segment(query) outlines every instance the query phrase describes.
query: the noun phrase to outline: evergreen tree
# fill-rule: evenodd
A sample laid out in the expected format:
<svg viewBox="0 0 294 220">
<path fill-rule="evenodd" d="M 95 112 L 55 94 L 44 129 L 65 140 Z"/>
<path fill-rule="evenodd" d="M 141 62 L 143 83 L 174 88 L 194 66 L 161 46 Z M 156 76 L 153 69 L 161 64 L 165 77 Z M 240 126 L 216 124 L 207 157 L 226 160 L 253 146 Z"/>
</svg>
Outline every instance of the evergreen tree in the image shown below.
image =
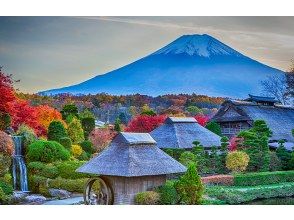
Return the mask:
<svg viewBox="0 0 294 220">
<path fill-rule="evenodd" d="M 126 114 L 122 112 L 120 113 L 118 118 L 119 118 L 121 123 L 126 125 L 127 123 L 127 121 Z"/>
<path fill-rule="evenodd" d="M 209 156 L 205 151 L 203 146 L 199 144 L 201 143 L 197 141 L 195 141 L 193 142 L 194 146 L 192 149 L 192 153 L 196 156 L 197 168 L 199 173 L 204 174 L 204 173 L 208 173 L 208 156 Z"/>
<path fill-rule="evenodd" d="M 212 132 L 220 136 L 222 135 L 221 131 L 221 127 L 220 126 L 217 122 L 211 121 L 207 123 L 205 127 Z"/>
<path fill-rule="evenodd" d="M 179 159 L 179 162 L 185 166 L 186 166 L 187 168 L 190 163 L 195 163 L 196 161 L 196 157 L 193 153 L 189 151 L 186 151 L 182 153 Z"/>
<path fill-rule="evenodd" d="M 245 150 L 245 152 L 249 155 L 250 159 L 249 164 L 247 170 L 252 171 L 267 171 L 269 170 L 270 162 L 270 156 L 268 142 L 270 135 L 271 137 L 271 132 L 264 120 L 255 120 L 253 126 L 251 129 L 245 131 L 241 131 L 238 135 L 238 137 L 242 137 L 243 138 L 243 142 L 240 147 L 239 145 L 239 150 Z"/>
<path fill-rule="evenodd" d="M 225 136 L 224 135 L 221 139 L 221 143 L 220 152 L 218 163 L 218 172 L 221 173 L 227 173 L 228 171 L 226 167 L 226 158 L 228 153 L 229 139 Z"/>
<path fill-rule="evenodd" d="M 211 147 L 210 160 L 210 172 L 212 173 L 216 173 L 218 172 L 218 168 L 220 159 L 218 154 L 217 152 L 217 148 L 214 146 Z"/>
<path fill-rule="evenodd" d="M 47 138 L 50 141 L 55 141 L 59 142 L 61 138 L 68 137 L 66 130 L 63 125 L 62 122 L 58 121 L 53 121 L 49 124 Z"/>
<path fill-rule="evenodd" d="M 178 182 L 176 182 L 175 186 L 180 198 L 180 202 L 184 204 L 192 205 L 196 204 L 200 204 L 204 191 L 204 187 L 201 181 L 201 179 L 197 172 L 197 169 L 195 164 L 194 163 L 190 163 L 186 172 L 183 176 L 181 176 Z"/>
<path fill-rule="evenodd" d="M 121 122 L 119 118 L 118 117 L 115 121 L 114 130 L 118 132 L 121 132 L 122 128 L 121 130 Z"/>
<path fill-rule="evenodd" d="M 73 143 L 74 144 L 78 144 L 85 140 L 84 137 L 84 132 L 82 126 L 80 122 L 77 118 L 73 118 L 73 119 L 69 125 L 68 126 L 68 134 L 71 139 Z"/>
<path fill-rule="evenodd" d="M 285 140 L 280 140 L 279 142 L 279 146 L 276 151 L 277 156 L 280 160 L 282 165 L 282 169 L 285 170 L 291 169 L 289 165 L 291 158 L 291 152 L 286 149 L 284 145 Z"/>
<path fill-rule="evenodd" d="M 89 139 L 88 138 L 90 134 L 95 128 L 95 119 L 92 117 L 85 117 L 81 119 L 81 121 L 82 127 L 84 131 L 84 135 L 85 139 Z"/>
<path fill-rule="evenodd" d="M 61 111 L 63 121 L 64 120 L 66 120 L 69 115 L 70 115 L 74 116 L 78 118 L 78 109 L 75 104 L 66 104 Z"/>
</svg>

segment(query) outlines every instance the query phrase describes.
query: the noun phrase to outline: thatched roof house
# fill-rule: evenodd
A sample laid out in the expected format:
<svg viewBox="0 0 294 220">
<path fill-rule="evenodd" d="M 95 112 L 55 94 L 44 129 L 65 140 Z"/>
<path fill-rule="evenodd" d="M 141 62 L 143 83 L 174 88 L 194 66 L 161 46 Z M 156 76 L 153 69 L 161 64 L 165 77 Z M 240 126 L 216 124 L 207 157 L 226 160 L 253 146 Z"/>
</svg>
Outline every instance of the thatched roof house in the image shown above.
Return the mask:
<svg viewBox="0 0 294 220">
<path fill-rule="evenodd" d="M 152 131 L 150 134 L 156 141 L 159 148 L 169 148 L 184 149 L 188 149 L 193 147 L 193 141 L 199 141 L 204 147 L 208 149 L 214 146 L 220 146 L 221 142 L 220 141 L 221 137 L 217 135 L 200 125 L 198 123 L 195 118 L 191 117 L 168 117 L 164 123 L 164 124 Z"/>
<path fill-rule="evenodd" d="M 92 174 L 97 174 L 108 178 L 114 191 L 114 204 L 130 204 L 134 203 L 134 196 L 139 192 L 148 190 L 163 184 L 166 180 L 168 174 L 181 173 L 186 171 L 186 167 L 181 164 L 158 148 L 154 139 L 148 133 L 132 133 L 122 132 L 117 135 L 111 143 L 110 146 L 99 155 L 80 167 L 77 172 Z"/>
<path fill-rule="evenodd" d="M 217 122 L 221 125 L 222 133 L 224 135 L 231 137 L 237 134 L 242 130 L 249 129 L 252 125 L 254 120 L 260 119 L 265 121 L 273 133 L 270 139 L 272 141 L 277 141 L 282 139 L 288 142 L 294 143 L 294 138 L 291 132 L 294 127 L 294 108 L 280 105 L 276 104 L 278 103 L 273 98 L 252 96 L 246 101 L 226 100 L 221 106 L 221 107 L 213 118 L 213 120 Z"/>
</svg>

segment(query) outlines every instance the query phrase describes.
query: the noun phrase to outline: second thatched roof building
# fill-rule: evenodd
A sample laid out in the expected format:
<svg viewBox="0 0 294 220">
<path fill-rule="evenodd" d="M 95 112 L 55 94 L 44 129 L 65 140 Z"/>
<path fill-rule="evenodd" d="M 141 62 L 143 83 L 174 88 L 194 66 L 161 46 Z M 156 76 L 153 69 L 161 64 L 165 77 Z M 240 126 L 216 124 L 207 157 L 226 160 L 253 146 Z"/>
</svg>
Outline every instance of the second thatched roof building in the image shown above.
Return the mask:
<svg viewBox="0 0 294 220">
<path fill-rule="evenodd" d="M 200 125 L 198 123 L 195 118 L 191 117 L 169 117 L 165 120 L 164 124 L 152 131 L 150 134 L 156 141 L 159 148 L 187 149 L 192 149 L 194 141 L 199 141 L 201 145 L 203 145 L 206 149 L 210 149 L 213 145 L 217 147 L 221 145 L 221 137 L 212 132 Z"/>
</svg>

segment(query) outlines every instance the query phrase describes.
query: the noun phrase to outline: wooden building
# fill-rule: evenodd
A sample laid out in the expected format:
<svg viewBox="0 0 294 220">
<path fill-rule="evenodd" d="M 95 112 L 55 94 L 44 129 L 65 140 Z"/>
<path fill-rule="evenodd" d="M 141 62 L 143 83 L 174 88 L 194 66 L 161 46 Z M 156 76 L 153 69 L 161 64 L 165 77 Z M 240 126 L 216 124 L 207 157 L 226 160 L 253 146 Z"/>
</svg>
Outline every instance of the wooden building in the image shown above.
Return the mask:
<svg viewBox="0 0 294 220">
<path fill-rule="evenodd" d="M 201 145 L 208 149 L 209 149 L 213 146 L 219 147 L 221 143 L 221 137 L 210 131 L 204 127 L 198 124 L 195 118 L 191 117 L 169 117 L 165 120 L 164 124 L 153 130 L 150 134 L 156 141 L 159 148 L 187 149 L 192 149 L 194 141 L 199 141 Z"/>
<path fill-rule="evenodd" d="M 274 98 L 268 97 L 264 97 L 249 95 L 249 98 L 242 101 L 232 100 L 228 100 L 223 103 L 218 111 L 212 119 L 220 124 L 221 128 L 222 134 L 230 138 L 238 134 L 240 131 L 248 129 L 252 127 L 254 121 L 259 119 L 265 121 L 273 133 L 270 139 L 271 145 L 276 148 L 278 145 L 274 143 L 280 140 L 286 141 L 285 145 L 290 151 L 293 145 L 294 147 L 294 138 L 291 131 L 294 129 L 294 108 L 286 106 L 280 105 Z"/>
<path fill-rule="evenodd" d="M 182 173 L 186 171 L 186 167 L 181 164 L 158 148 L 154 139 L 148 133 L 132 133 L 122 132 L 117 135 L 108 148 L 104 150 L 101 154 L 91 160 L 79 168 L 76 172 L 99 175 L 104 178 L 112 189 L 114 199 L 113 204 L 134 204 L 134 198 L 137 193 L 153 189 L 153 188 L 164 184 L 169 174 Z"/>
</svg>

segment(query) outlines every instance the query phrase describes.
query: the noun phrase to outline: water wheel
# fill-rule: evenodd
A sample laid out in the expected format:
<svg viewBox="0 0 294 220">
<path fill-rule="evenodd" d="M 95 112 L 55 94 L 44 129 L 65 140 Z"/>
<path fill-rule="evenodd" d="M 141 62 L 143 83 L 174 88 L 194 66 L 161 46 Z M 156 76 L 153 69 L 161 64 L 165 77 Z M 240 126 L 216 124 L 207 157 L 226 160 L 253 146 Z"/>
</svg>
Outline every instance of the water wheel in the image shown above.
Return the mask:
<svg viewBox="0 0 294 220">
<path fill-rule="evenodd" d="M 112 188 L 109 183 L 105 178 L 101 177 L 96 177 L 88 180 L 84 191 L 84 201 L 86 205 L 112 205 L 114 200 L 113 196 L 113 192 Z"/>
</svg>

